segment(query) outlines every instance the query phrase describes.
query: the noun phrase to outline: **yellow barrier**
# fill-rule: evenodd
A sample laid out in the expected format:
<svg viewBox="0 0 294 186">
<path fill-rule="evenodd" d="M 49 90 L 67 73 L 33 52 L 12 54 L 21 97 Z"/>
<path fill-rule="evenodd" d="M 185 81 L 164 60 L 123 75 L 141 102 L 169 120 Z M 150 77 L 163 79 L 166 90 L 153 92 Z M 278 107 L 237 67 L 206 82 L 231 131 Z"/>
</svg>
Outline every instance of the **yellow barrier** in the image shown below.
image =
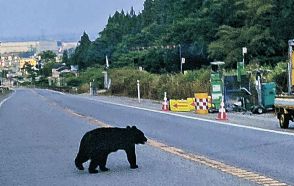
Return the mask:
<svg viewBox="0 0 294 186">
<path fill-rule="evenodd" d="M 187 98 L 188 105 L 189 107 L 189 111 L 194 111 L 195 109 L 195 98 Z"/>
<path fill-rule="evenodd" d="M 208 96 L 208 109 L 212 108 L 213 104 L 212 106 L 212 101 L 211 96 Z"/>
<path fill-rule="evenodd" d="M 208 114 L 208 94 L 206 93 L 197 93 L 195 94 L 196 102 L 196 113 L 199 114 Z"/>
<path fill-rule="evenodd" d="M 190 111 L 190 109 L 189 104 L 187 100 L 170 100 L 170 109 L 171 111 L 180 112 L 186 112 Z"/>
</svg>

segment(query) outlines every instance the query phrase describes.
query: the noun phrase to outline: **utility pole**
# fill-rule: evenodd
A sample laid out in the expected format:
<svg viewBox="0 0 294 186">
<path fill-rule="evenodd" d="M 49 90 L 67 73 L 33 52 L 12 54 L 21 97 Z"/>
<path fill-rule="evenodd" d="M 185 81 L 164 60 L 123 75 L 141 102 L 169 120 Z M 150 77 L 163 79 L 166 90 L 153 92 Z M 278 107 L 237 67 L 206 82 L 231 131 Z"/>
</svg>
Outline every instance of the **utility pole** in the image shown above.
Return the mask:
<svg viewBox="0 0 294 186">
<path fill-rule="evenodd" d="M 179 50 L 180 62 L 180 71 L 182 74 L 182 57 L 181 44 L 177 45 L 179 46 Z"/>
<path fill-rule="evenodd" d="M 105 58 L 106 62 L 105 67 L 103 72 L 102 72 L 104 75 L 104 87 L 105 89 L 109 89 L 110 87 L 111 78 L 110 80 L 108 77 L 108 75 L 109 63 L 107 55 L 106 56 Z"/>
</svg>

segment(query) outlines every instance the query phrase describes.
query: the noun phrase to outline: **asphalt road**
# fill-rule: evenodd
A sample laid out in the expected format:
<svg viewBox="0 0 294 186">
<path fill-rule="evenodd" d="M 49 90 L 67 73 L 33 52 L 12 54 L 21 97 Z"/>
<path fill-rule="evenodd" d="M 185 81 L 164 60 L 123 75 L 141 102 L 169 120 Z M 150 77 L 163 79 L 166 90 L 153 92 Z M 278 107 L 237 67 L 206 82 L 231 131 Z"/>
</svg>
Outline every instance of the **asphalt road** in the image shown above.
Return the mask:
<svg viewBox="0 0 294 186">
<path fill-rule="evenodd" d="M 285 184 L 294 185 L 294 159 L 294 145 L 292 133 L 282 132 L 278 133 L 251 128 L 247 128 L 188 117 L 182 117 L 150 109 L 143 109 L 139 107 L 130 107 L 130 105 L 112 104 L 101 100 L 80 96 L 67 95 L 45 90 L 32 89 L 17 89 L 15 93 L 1 105 L 0 112 L 0 185 L 7 185 L 140 185 L 254 185 L 258 183 Z M 139 169 L 130 170 L 124 151 L 119 151 L 110 155 L 107 164 L 110 171 L 91 175 L 84 171 L 78 171 L 75 167 L 73 161 L 77 152 L 80 139 L 85 132 L 105 124 L 118 127 L 124 127 L 128 125 L 135 125 L 145 133 L 151 143 L 144 145 L 137 146 L 137 158 Z M 243 171 L 247 171 L 243 175 L 235 174 Z M 259 174 L 253 178 L 252 173 Z M 158 147 L 157 143 L 165 144 Z"/>
</svg>

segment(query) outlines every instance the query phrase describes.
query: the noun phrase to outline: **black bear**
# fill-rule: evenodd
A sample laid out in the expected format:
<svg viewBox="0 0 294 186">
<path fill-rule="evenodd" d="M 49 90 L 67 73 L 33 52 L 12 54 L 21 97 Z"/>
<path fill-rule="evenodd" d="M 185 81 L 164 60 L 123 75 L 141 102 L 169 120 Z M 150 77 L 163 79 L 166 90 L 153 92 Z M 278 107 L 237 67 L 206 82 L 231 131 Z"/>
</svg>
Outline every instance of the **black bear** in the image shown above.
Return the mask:
<svg viewBox="0 0 294 186">
<path fill-rule="evenodd" d="M 99 164 L 100 171 L 106 171 L 110 170 L 106 167 L 107 156 L 112 152 L 114 152 L 120 149 L 125 150 L 126 154 L 127 154 L 127 158 L 130 164 L 130 168 L 134 169 L 138 168 L 136 163 L 135 144 L 144 144 L 147 140 L 142 131 L 136 128 L 136 126 L 128 126 L 125 128 L 98 128 L 88 132 L 82 137 L 80 144 L 79 151 L 75 159 L 75 163 L 76 167 L 80 170 L 84 170 L 83 163 L 91 159 L 88 171 L 89 169 L 89 173 L 99 173 L 96 169 Z"/>
</svg>

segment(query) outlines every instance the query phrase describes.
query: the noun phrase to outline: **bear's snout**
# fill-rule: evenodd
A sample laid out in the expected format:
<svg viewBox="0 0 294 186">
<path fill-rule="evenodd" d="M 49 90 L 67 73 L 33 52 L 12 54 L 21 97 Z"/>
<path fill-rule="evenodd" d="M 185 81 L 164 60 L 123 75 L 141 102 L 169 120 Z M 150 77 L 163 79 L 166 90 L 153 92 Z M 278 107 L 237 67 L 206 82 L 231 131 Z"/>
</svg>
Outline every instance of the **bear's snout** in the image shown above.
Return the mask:
<svg viewBox="0 0 294 186">
<path fill-rule="evenodd" d="M 145 144 L 147 142 L 147 138 L 145 136 L 142 143 L 143 144 Z"/>
</svg>

